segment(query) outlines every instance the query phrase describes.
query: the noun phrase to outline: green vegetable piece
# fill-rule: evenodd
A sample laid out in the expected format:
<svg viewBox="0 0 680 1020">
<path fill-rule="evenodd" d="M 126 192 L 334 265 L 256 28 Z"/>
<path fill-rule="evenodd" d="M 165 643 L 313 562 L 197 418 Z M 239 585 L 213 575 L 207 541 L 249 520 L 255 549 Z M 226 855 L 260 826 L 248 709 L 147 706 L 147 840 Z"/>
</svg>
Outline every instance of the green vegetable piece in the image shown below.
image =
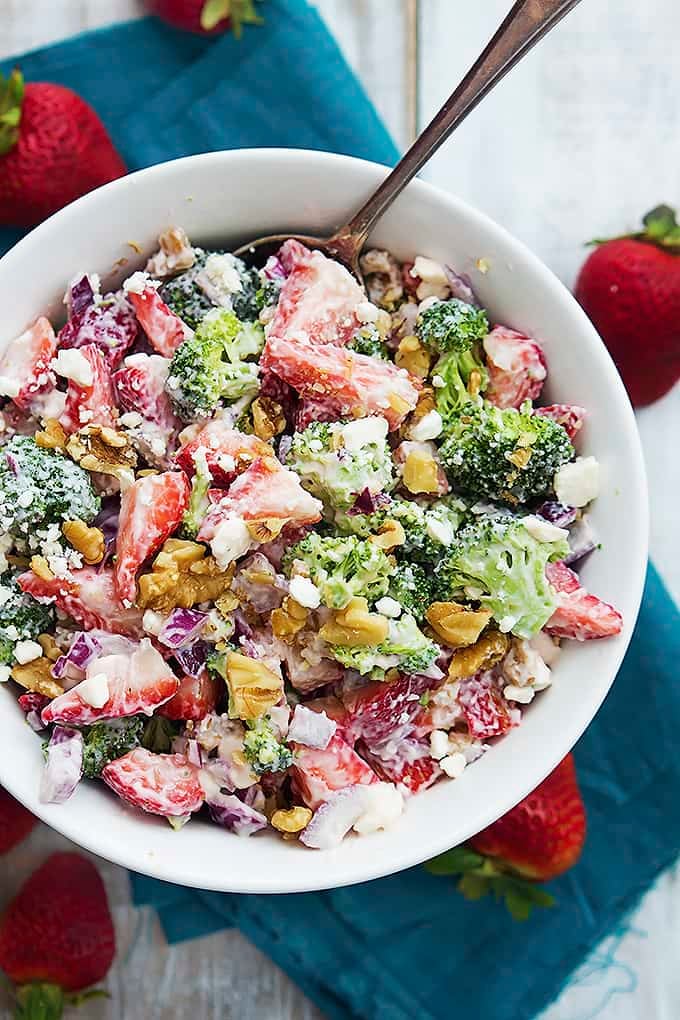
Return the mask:
<svg viewBox="0 0 680 1020">
<path fill-rule="evenodd" d="M 141 716 L 130 717 L 99 722 L 83 729 L 83 775 L 90 779 L 98 778 L 106 765 L 110 762 L 116 760 L 140 745 L 146 722 Z"/>
<path fill-rule="evenodd" d="M 395 668 L 404 673 L 417 674 L 428 670 L 433 664 L 440 653 L 440 647 L 421 632 L 413 616 L 405 612 L 398 620 L 390 620 L 389 634 L 386 641 L 376 646 L 361 646 L 352 648 L 338 645 L 330 645 L 330 651 L 334 658 L 347 668 L 356 669 L 361 675 L 369 675 L 371 679 L 383 680 L 387 670 Z"/>
<path fill-rule="evenodd" d="M 371 603 L 386 593 L 393 567 L 385 553 L 374 544 L 362 541 L 354 536 L 339 537 L 325 536 L 312 532 L 286 552 L 283 562 L 283 568 L 289 577 L 294 560 L 300 560 L 307 566 L 311 579 L 319 590 L 323 604 L 332 609 L 343 609 L 354 596 L 364 597 Z"/>
<path fill-rule="evenodd" d="M 263 715 L 257 719 L 247 722 L 247 730 L 244 740 L 244 753 L 253 770 L 258 776 L 266 772 L 283 772 L 293 764 L 293 756 L 291 750 L 277 739 L 270 717 Z"/>
<path fill-rule="evenodd" d="M 29 594 L 22 592 L 13 577 L 5 575 L 0 586 L 0 664 L 11 665 L 15 662 L 14 649 L 19 641 L 34 640 L 41 634 L 49 631 L 54 627 L 55 615 L 52 606 L 41 604 Z"/>
</svg>

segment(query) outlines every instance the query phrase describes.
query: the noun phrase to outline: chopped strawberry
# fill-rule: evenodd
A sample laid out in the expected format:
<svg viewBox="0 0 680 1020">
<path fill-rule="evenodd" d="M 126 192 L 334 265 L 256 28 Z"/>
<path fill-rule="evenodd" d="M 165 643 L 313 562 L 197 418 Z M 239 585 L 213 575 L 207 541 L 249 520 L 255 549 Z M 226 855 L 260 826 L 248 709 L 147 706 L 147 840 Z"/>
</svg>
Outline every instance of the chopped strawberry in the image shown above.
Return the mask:
<svg viewBox="0 0 680 1020">
<path fill-rule="evenodd" d="M 298 401 L 293 422 L 295 431 L 302 431 L 310 424 L 315 421 L 326 422 L 330 422 L 336 420 L 337 416 L 337 412 L 333 410 L 333 406 L 328 402 L 327 398 L 322 398 L 307 397 Z"/>
<path fill-rule="evenodd" d="M 124 604 L 132 605 L 136 597 L 135 574 L 144 562 L 157 551 L 180 524 L 190 498 L 190 483 L 182 471 L 168 472 L 138 478 L 122 495 L 116 549 L 115 580 L 117 591 Z"/>
<path fill-rule="evenodd" d="M 219 486 L 227 486 L 258 457 L 271 457 L 273 453 L 271 445 L 253 435 L 248 435 L 230 427 L 223 420 L 215 419 L 200 427 L 195 436 L 179 449 L 175 458 L 177 465 L 191 478 L 196 470 L 194 456 L 199 449 L 204 449 L 207 463 L 214 481 Z"/>
<path fill-rule="evenodd" d="M 508 708 L 502 696 L 493 670 L 481 672 L 461 681 L 458 692 L 458 702 L 464 714 L 471 736 L 480 739 L 485 739 L 501 735 L 509 730 L 514 724 Z"/>
<path fill-rule="evenodd" d="M 189 720 L 197 722 L 204 718 L 207 714 L 214 711 L 224 688 L 223 682 L 206 670 L 202 670 L 198 676 L 187 675 L 182 677 L 176 694 L 158 710 L 158 714 L 174 720 Z"/>
<path fill-rule="evenodd" d="M 232 484 L 226 496 L 213 505 L 204 519 L 198 536 L 200 541 L 210 541 L 215 535 L 218 526 L 229 517 L 239 517 L 246 521 L 269 520 L 284 520 L 288 523 L 300 525 L 314 523 L 321 519 L 322 504 L 303 489 L 298 476 L 285 468 L 273 456 L 257 458 Z"/>
<path fill-rule="evenodd" d="M 5 347 L 0 358 L 0 391 L 11 397 L 15 405 L 25 411 L 30 411 L 31 405 L 37 396 L 55 388 L 55 377 L 50 365 L 56 353 L 57 344 L 55 335 L 51 325 L 47 318 L 41 316 L 28 330 Z"/>
<path fill-rule="evenodd" d="M 622 616 L 614 607 L 586 591 L 581 585 L 578 575 L 562 562 L 548 563 L 545 573 L 556 594 L 557 607 L 544 629 L 554 637 L 570 638 L 581 641 L 613 636 L 621 632 L 623 623 Z"/>
<path fill-rule="evenodd" d="M 69 378 L 65 407 L 59 421 L 67 433 L 72 433 L 89 424 L 97 424 L 108 427 L 114 427 L 117 420 L 116 398 L 110 372 L 105 358 L 100 348 L 93 344 L 88 344 L 80 348 L 80 353 L 90 365 L 92 376 L 92 382 L 85 386 Z"/>
<path fill-rule="evenodd" d="M 370 748 L 397 731 L 407 737 L 412 732 L 415 719 L 421 709 L 420 696 L 438 683 L 421 676 L 407 675 L 389 683 L 376 681 L 356 687 L 342 694 L 342 700 L 348 714 L 349 728 L 354 740 L 363 739 Z"/>
<path fill-rule="evenodd" d="M 483 344 L 486 355 L 490 383 L 484 397 L 500 408 L 518 408 L 526 399 L 533 400 L 540 395 L 547 373 L 545 356 L 537 342 L 521 333 L 503 326 L 497 326 L 485 337 Z"/>
<path fill-rule="evenodd" d="M 355 312 L 358 305 L 366 300 L 364 292 L 355 279 L 341 264 L 316 251 L 310 251 L 298 243 L 293 251 L 292 247 L 283 255 L 289 268 L 289 274 L 281 289 L 274 317 L 269 328 L 270 334 L 277 337 L 295 339 L 302 338 L 318 344 L 333 343 L 343 345 L 348 342 L 359 324 Z"/>
<path fill-rule="evenodd" d="M 121 362 L 126 352 L 134 342 L 138 333 L 138 322 L 133 308 L 123 296 L 118 294 L 110 294 L 97 303 L 94 294 L 88 283 L 88 292 L 81 300 L 72 302 L 71 316 L 58 335 L 58 348 L 81 348 L 86 345 L 94 344 L 101 350 L 110 371 L 116 369 Z"/>
<path fill-rule="evenodd" d="M 148 284 L 140 294 L 130 290 L 127 296 L 134 308 L 137 318 L 153 348 L 162 356 L 170 359 L 187 335 L 188 329 L 180 318 L 165 304 L 154 286 Z"/>
<path fill-rule="evenodd" d="M 576 436 L 583 426 L 587 415 L 586 409 L 577 405 L 554 404 L 543 407 L 536 408 L 534 413 L 551 419 L 564 428 L 570 440 L 573 442 Z"/>
<path fill-rule="evenodd" d="M 293 772 L 295 785 L 299 795 L 307 806 L 314 810 L 327 800 L 332 792 L 356 784 L 369 785 L 378 781 L 373 771 L 343 738 L 336 732 L 324 750 L 310 748 L 297 745 L 294 756 Z"/>
<path fill-rule="evenodd" d="M 170 456 L 176 445 L 176 437 L 184 425 L 174 414 L 165 386 L 170 361 L 162 356 L 139 353 L 128 357 L 121 368 L 113 374 L 113 379 L 121 412 L 136 412 L 142 416 L 143 422 L 131 432 L 133 441 L 147 461 L 161 467 L 169 466 Z"/>
<path fill-rule="evenodd" d="M 388 420 L 390 429 L 396 429 L 417 403 L 421 382 L 389 362 L 330 345 L 315 345 L 309 341 L 284 339 L 269 335 L 260 363 L 265 370 L 271 370 L 288 383 L 304 398 L 311 398 L 327 405 L 328 412 L 334 411 L 336 417 L 363 417 L 380 413 Z"/>
<path fill-rule="evenodd" d="M 88 664 L 85 679 L 50 702 L 42 712 L 42 720 L 46 724 L 57 722 L 79 725 L 88 725 L 98 720 L 124 717 L 141 713 L 151 715 L 157 707 L 170 699 L 177 693 L 180 682 L 162 656 L 151 644 L 146 637 L 138 644 L 129 642 L 129 650 L 99 656 Z M 95 708 L 88 699 L 93 678 L 105 677 L 109 696 L 103 705 Z"/>
<path fill-rule="evenodd" d="M 367 756 L 376 772 L 382 779 L 394 783 L 410 794 L 415 794 L 432 785 L 442 774 L 438 762 L 431 757 L 428 741 L 406 738 L 393 745 L 389 745 L 389 751 L 378 754 L 367 751 Z"/>
<path fill-rule="evenodd" d="M 199 780 L 199 770 L 181 754 L 156 754 L 139 746 L 122 757 L 106 765 L 102 772 L 102 779 L 117 795 L 130 804 L 147 812 L 168 817 L 183 816 L 200 810 L 204 800 L 204 793 Z"/>
<path fill-rule="evenodd" d="M 99 569 L 89 566 L 71 572 L 68 578 L 54 577 L 45 581 L 30 570 L 17 577 L 21 589 L 39 599 L 53 600 L 57 608 L 72 618 L 85 630 L 100 629 L 113 633 L 135 636 L 143 634 L 142 615 L 138 609 L 124 607 L 116 593 L 113 570 L 107 567 Z"/>
</svg>

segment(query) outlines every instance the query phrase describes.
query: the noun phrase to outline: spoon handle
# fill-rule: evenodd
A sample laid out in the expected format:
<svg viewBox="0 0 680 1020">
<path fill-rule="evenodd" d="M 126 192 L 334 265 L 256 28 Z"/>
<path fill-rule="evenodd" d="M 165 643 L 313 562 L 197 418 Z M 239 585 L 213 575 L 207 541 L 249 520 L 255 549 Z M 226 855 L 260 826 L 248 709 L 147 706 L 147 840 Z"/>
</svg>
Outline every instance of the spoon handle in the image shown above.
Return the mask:
<svg viewBox="0 0 680 1020">
<path fill-rule="evenodd" d="M 465 117 L 523 56 L 577 4 L 580 0 L 516 0 L 508 15 L 475 63 L 446 102 L 384 181 L 348 223 L 336 232 L 330 242 L 330 246 L 342 261 L 352 264 L 359 254 L 372 227 L 408 183 L 420 170 Z"/>
</svg>

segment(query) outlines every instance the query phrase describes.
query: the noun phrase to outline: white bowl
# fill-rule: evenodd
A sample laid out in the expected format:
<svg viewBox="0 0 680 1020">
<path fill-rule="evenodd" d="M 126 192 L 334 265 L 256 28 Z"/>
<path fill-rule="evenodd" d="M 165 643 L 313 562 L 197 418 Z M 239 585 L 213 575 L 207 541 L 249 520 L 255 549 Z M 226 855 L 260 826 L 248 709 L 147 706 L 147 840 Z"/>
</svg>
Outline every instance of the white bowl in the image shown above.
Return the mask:
<svg viewBox="0 0 680 1020">
<path fill-rule="evenodd" d="M 578 445 L 602 463 L 603 486 L 592 515 L 603 546 L 583 567 L 583 583 L 623 612 L 624 630 L 617 638 L 587 643 L 566 642 L 550 688 L 538 697 L 521 724 L 455 781 L 444 781 L 412 799 L 399 823 L 389 831 L 348 839 L 335 851 L 313 851 L 266 834 L 242 840 L 211 824 L 196 820 L 176 834 L 166 822 L 129 809 L 100 784 L 82 783 L 66 805 L 44 805 L 37 799 L 42 758 L 39 739 L 28 729 L 9 687 L 0 690 L 0 782 L 41 819 L 83 847 L 131 869 L 177 883 L 215 890 L 263 893 L 296 892 L 351 884 L 399 871 L 460 843 L 507 811 L 540 782 L 577 741 L 608 692 L 628 644 L 640 602 L 647 556 L 647 508 L 644 469 L 634 416 L 622 384 L 601 340 L 569 292 L 533 254 L 496 224 L 461 201 L 425 183 L 414 181 L 385 216 L 371 241 L 403 258 L 425 254 L 469 273 L 490 318 L 542 338 L 549 365 L 548 400 L 584 405 L 591 414 Z M 141 261 L 129 242 L 150 253 L 161 230 L 181 223 L 194 241 L 224 245 L 275 231 L 320 232 L 341 222 L 387 173 L 384 167 L 348 157 L 303 151 L 258 149 L 215 153 L 178 160 L 141 171 L 88 195 L 48 220 L 0 260 L 0 306 L 3 310 L 2 337 L 8 342 L 41 313 L 61 317 L 64 287 L 79 271 L 97 271 L 110 282 L 118 281 Z M 489 265 L 485 274 L 474 267 L 482 256 Z"/>
</svg>

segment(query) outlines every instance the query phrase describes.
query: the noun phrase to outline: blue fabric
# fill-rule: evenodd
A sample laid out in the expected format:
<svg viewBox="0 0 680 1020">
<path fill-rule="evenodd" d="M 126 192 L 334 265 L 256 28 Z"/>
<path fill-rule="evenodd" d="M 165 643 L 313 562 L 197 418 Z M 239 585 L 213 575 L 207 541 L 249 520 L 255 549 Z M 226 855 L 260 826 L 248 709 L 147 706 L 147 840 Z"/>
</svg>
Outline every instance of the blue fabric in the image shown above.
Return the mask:
<svg viewBox="0 0 680 1020">
<path fill-rule="evenodd" d="M 365 885 L 323 893 L 277 897 L 225 895 L 194 891 L 132 875 L 136 903 L 154 903 L 170 942 L 236 926 L 285 970 L 329 1017 L 380 1020 L 447 1020 L 461 1002 L 468 1020 L 528 1020 L 553 999 L 574 969 L 605 934 L 611 932 L 680 849 L 680 813 L 677 809 L 680 763 L 675 745 L 680 726 L 680 686 L 675 682 L 680 653 L 680 617 L 654 570 L 650 567 L 641 615 L 631 646 L 610 697 L 577 747 L 578 767 L 589 816 L 588 844 L 578 867 L 553 885 L 559 906 L 519 926 L 494 902 L 467 903 L 456 893 L 450 880 L 431 876 L 419 868 Z M 292 145 L 346 152 L 390 163 L 397 156 L 394 147 L 317 15 L 300 0 L 269 0 L 265 29 L 247 31 L 239 44 L 229 36 L 209 42 L 145 21 L 86 35 L 20 59 L 27 78 L 58 81 L 73 87 L 95 105 L 132 170 L 170 157 L 217 148 L 260 145 Z M 0 231 L 0 249 L 9 247 L 18 234 Z"/>
</svg>

